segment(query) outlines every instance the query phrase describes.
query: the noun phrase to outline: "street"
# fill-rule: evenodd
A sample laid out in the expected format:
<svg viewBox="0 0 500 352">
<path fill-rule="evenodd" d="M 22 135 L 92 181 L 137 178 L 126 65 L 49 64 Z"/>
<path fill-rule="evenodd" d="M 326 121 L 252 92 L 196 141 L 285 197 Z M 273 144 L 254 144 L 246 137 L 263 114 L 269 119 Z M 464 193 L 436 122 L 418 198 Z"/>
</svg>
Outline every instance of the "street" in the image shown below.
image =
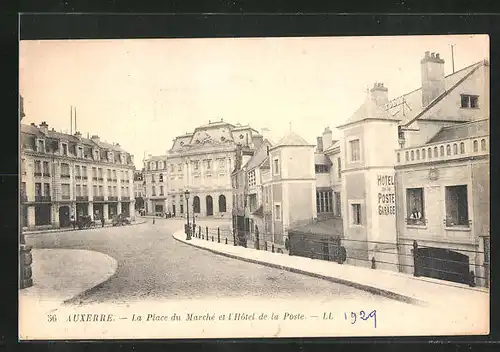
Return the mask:
<svg viewBox="0 0 500 352">
<path fill-rule="evenodd" d="M 101 252 L 116 259 L 118 263 L 117 273 L 100 287 L 79 300 L 78 304 L 109 303 L 120 303 L 156 299 L 256 298 L 303 299 L 313 298 L 325 302 L 331 301 L 356 300 L 380 303 L 391 300 L 353 288 L 319 279 L 225 257 L 178 242 L 172 238 L 171 234 L 183 227 L 183 221 L 171 219 L 156 219 L 155 224 L 149 218 L 148 223 L 130 226 L 101 228 L 89 230 L 41 234 L 27 236 L 27 243 L 35 248 L 55 248 L 91 250 Z M 226 225 L 220 221 L 202 221 L 198 225 L 213 227 Z"/>
</svg>

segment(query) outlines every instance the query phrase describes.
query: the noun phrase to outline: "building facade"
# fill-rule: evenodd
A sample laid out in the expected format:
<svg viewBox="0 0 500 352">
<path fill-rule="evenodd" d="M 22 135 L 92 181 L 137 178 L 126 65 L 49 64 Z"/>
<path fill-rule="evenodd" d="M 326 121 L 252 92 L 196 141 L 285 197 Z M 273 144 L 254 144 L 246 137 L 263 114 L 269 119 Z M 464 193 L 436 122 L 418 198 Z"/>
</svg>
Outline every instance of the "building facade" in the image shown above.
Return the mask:
<svg viewBox="0 0 500 352">
<path fill-rule="evenodd" d="M 140 210 L 145 209 L 145 187 L 144 174 L 144 170 L 138 171 L 136 170 L 134 173 L 134 188 L 135 208 L 136 210 Z"/>
<path fill-rule="evenodd" d="M 102 141 L 95 135 L 90 138 L 83 138 L 79 132 L 72 135 L 57 132 L 50 128 L 45 121 L 38 126 L 21 124 L 21 161 L 20 165 L 21 183 L 21 208 L 23 226 L 27 228 L 54 227 L 69 227 L 72 215 L 76 221 L 81 216 L 89 215 L 94 219 L 109 221 L 112 217 L 121 213 L 135 219 L 134 205 L 135 201 L 133 191 L 133 156 L 121 148 L 119 144 L 110 144 Z"/>
<path fill-rule="evenodd" d="M 146 183 L 147 211 L 151 213 L 160 209 L 174 217 L 184 217 L 189 210 L 189 216 L 225 218 L 230 222 L 233 196 L 231 182 L 231 173 L 235 165 L 236 152 L 239 147 L 250 149 L 254 149 L 259 146 L 262 141 L 262 136 L 254 129 L 249 126 L 234 125 L 221 120 L 197 127 L 193 132 L 175 138 L 172 146 L 164 156 L 150 156 L 145 161 L 145 170 L 144 175 Z M 189 209 L 186 209 L 186 201 L 184 193 L 187 189 L 190 193 Z"/>
</svg>

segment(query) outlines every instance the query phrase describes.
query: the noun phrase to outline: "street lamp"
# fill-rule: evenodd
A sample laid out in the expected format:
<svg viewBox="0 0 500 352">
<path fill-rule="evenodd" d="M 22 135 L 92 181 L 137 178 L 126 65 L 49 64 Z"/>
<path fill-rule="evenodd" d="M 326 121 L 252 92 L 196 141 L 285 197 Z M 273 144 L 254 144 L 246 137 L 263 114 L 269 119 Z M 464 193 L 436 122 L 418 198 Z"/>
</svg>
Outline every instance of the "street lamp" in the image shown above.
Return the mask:
<svg viewBox="0 0 500 352">
<path fill-rule="evenodd" d="M 189 221 L 189 198 L 190 194 L 189 190 L 185 190 L 184 195 L 185 195 L 186 203 L 186 215 L 187 221 L 186 228 L 185 233 L 186 231 L 186 240 L 191 240 L 191 231 Z"/>
</svg>

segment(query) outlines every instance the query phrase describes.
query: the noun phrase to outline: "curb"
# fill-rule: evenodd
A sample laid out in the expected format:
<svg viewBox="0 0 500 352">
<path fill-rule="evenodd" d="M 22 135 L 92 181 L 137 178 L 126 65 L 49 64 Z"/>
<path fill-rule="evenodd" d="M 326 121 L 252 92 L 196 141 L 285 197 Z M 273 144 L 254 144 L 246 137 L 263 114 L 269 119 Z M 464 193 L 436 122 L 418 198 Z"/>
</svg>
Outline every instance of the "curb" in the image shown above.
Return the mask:
<svg viewBox="0 0 500 352">
<path fill-rule="evenodd" d="M 348 286 L 374 294 L 405 303 L 422 306 L 427 306 L 428 302 L 423 301 L 387 290 L 363 284 L 348 280 L 333 277 L 320 274 L 283 265 L 271 263 L 265 261 L 247 258 L 205 247 L 175 237 L 176 232 L 171 236 L 176 240 L 182 243 L 217 254 L 234 259 L 256 264 L 262 265 L 274 268 L 308 276 L 325 280 L 331 282 Z"/>
<path fill-rule="evenodd" d="M 110 258 L 112 258 L 116 265 L 113 274 L 109 275 L 107 278 L 93 286 L 81 292 L 70 298 L 63 300 L 62 305 L 69 305 L 77 303 L 80 300 L 88 295 L 93 293 L 98 290 L 108 282 L 112 279 L 117 276 L 118 269 L 119 265 L 117 261 L 117 260 L 112 257 L 101 252 L 98 252 L 109 257 Z"/>
<path fill-rule="evenodd" d="M 50 230 L 30 231 L 25 231 L 22 233 L 26 236 L 31 235 L 46 234 L 64 232 L 68 232 L 85 231 L 95 229 L 102 228 L 102 226 L 96 226 L 95 228 L 83 229 L 78 229 L 72 230 L 71 228 L 61 229 Z M 147 221 L 144 221 L 140 222 L 135 222 L 127 226 L 133 226 L 142 224 L 147 223 Z M 113 227 L 113 226 L 109 224 L 104 226 L 105 227 Z"/>
</svg>

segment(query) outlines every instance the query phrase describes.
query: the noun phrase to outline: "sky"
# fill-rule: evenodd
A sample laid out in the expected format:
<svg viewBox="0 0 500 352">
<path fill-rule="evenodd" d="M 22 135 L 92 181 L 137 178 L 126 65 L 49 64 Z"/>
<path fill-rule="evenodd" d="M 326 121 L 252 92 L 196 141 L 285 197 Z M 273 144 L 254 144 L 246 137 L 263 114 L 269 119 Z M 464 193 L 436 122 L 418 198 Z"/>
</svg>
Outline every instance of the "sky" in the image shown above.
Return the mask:
<svg viewBox="0 0 500 352">
<path fill-rule="evenodd" d="M 39 124 L 45 120 L 52 129 L 70 133 L 70 108 L 77 106 L 77 128 L 84 136 L 97 134 L 104 141 L 118 143 L 135 157 L 136 168 L 141 168 L 144 155 L 161 155 L 171 148 L 175 136 L 192 131 L 197 126 L 222 119 L 232 123 L 249 124 L 257 130 L 268 128 L 275 142 L 291 129 L 312 144 L 328 125 L 336 139 L 340 135 L 336 128 L 348 119 L 366 98 L 366 90 L 376 82 L 384 83 L 391 99 L 421 86 L 420 61 L 426 51 L 439 53 L 445 61 L 445 75 L 452 74 L 451 45 L 454 45 L 454 64 L 456 71 L 478 61 L 489 58 L 489 37 L 485 35 L 462 35 L 456 36 L 243 38 L 87 40 L 20 41 L 20 92 L 24 99 L 25 117 L 22 122 Z"/>
</svg>

